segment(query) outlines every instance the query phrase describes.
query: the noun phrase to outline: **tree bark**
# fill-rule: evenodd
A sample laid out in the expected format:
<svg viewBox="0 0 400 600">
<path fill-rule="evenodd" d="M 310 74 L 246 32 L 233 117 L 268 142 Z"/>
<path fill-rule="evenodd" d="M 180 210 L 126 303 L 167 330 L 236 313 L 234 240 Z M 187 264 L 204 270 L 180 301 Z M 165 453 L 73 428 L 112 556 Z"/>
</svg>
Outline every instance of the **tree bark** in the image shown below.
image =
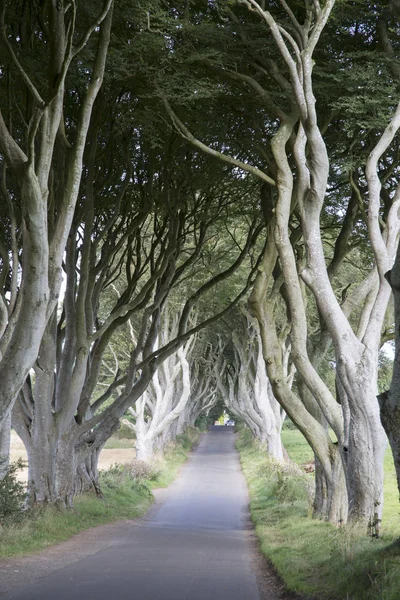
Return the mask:
<svg viewBox="0 0 400 600">
<path fill-rule="evenodd" d="M 11 413 L 4 419 L 3 424 L 0 428 L 0 482 L 4 477 L 8 471 L 9 463 L 10 450 L 11 432 Z"/>
</svg>

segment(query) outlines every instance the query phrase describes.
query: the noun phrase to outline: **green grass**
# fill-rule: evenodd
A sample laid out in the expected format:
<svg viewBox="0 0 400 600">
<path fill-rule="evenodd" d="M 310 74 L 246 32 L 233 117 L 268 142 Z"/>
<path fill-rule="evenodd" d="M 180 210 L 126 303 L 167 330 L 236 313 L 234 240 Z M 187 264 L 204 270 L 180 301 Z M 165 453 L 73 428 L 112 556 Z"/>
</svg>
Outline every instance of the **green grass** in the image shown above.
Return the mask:
<svg viewBox="0 0 400 600">
<path fill-rule="evenodd" d="M 310 518 L 310 502 L 304 492 L 310 477 L 289 472 L 279 473 L 279 468 L 267 458 L 249 439 L 248 433 L 243 431 L 238 442 L 244 472 L 249 486 L 251 515 L 256 527 L 262 551 L 272 562 L 288 588 L 299 593 L 312 595 L 317 598 L 333 598 L 347 600 L 400 600 L 400 544 L 397 540 L 400 535 L 399 505 L 393 463 L 389 451 L 385 463 L 385 506 L 381 540 L 367 537 L 355 527 L 336 528 L 331 524 Z M 299 463 L 308 462 L 313 456 L 300 432 L 287 430 L 283 434 L 284 444 L 292 460 Z"/>
<path fill-rule="evenodd" d="M 18 523 L 6 523 L 0 529 L 0 558 L 13 557 L 31 554 L 67 539 L 79 532 L 89 528 L 122 519 L 134 519 L 146 513 L 154 499 L 151 489 L 165 487 L 172 482 L 185 461 L 192 446 L 198 440 L 198 434 L 194 429 L 183 436 L 168 448 L 163 458 L 157 460 L 157 474 L 153 480 L 133 479 L 126 467 L 117 466 L 99 475 L 104 499 L 100 499 L 91 493 L 78 496 L 74 502 L 74 508 L 70 510 L 47 506 L 29 512 Z"/>
<path fill-rule="evenodd" d="M 167 487 L 176 477 L 180 469 L 186 460 L 191 449 L 197 442 L 199 438 L 199 431 L 193 428 L 189 428 L 183 435 L 177 437 L 176 442 L 172 443 L 166 450 L 164 455 L 161 460 L 161 467 L 158 476 L 152 481 L 149 484 L 152 489 L 160 487 Z"/>
<path fill-rule="evenodd" d="M 310 446 L 309 446 L 301 432 L 295 429 L 293 430 L 282 430 L 282 442 L 291 459 L 298 464 L 302 464 L 313 460 L 314 456 Z"/>
<path fill-rule="evenodd" d="M 85 529 L 120 519 L 133 519 L 144 514 L 152 503 L 152 494 L 143 486 L 139 486 L 126 476 L 119 488 L 111 489 L 107 485 L 103 485 L 104 500 L 100 500 L 93 494 L 86 494 L 76 498 L 73 510 L 66 510 L 48 506 L 31 512 L 20 523 L 10 524 L 3 527 L 0 536 L 0 554 L 1 558 L 30 554 L 67 539 L 73 535 Z"/>
<path fill-rule="evenodd" d="M 126 438 L 118 438 L 113 436 L 108 440 L 107 441 L 104 446 L 105 449 L 121 449 L 132 448 L 134 443 L 134 440 Z"/>
</svg>

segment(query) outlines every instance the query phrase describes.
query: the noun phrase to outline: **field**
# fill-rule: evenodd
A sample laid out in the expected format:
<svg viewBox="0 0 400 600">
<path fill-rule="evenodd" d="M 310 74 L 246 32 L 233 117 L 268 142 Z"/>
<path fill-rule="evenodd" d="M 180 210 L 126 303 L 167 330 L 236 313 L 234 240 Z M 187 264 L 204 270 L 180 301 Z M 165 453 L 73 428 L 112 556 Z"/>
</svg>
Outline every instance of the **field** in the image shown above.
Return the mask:
<svg viewBox="0 0 400 600">
<path fill-rule="evenodd" d="M 99 462 L 99 469 L 104 470 L 108 469 L 115 464 L 122 464 L 130 462 L 135 458 L 136 454 L 133 444 L 133 440 L 129 439 L 125 439 L 111 438 L 107 443 L 105 448 L 101 451 Z M 23 443 L 16 433 L 12 430 L 11 437 L 11 447 L 10 458 L 12 462 L 20 458 L 26 462 L 27 462 L 27 454 Z M 18 472 L 18 479 L 21 481 L 26 482 L 28 477 L 28 469 L 25 468 Z"/>
</svg>

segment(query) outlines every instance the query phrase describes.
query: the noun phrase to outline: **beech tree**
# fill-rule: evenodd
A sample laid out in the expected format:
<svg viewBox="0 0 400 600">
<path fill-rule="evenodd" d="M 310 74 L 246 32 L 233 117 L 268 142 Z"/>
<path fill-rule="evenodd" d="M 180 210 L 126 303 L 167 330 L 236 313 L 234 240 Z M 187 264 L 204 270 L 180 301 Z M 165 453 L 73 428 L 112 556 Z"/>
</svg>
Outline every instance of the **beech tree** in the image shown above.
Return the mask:
<svg viewBox="0 0 400 600">
<path fill-rule="evenodd" d="M 83 9 L 76 1 L 53 1 L 20 3 L 3 2 L 0 15 L 2 53 L 0 79 L 2 103 L 0 115 L 0 146 L 1 192 L 5 210 L 1 235 L 0 350 L 0 375 L 2 382 L 0 397 L 0 436 L 8 436 L 10 410 L 36 358 L 46 325 L 57 305 L 61 283 L 62 259 L 79 192 L 83 155 L 94 103 L 102 84 L 110 38 L 113 1 L 107 0 L 99 6 Z M 76 116 L 73 129 L 66 136 L 66 97 L 75 96 Z M 78 90 L 67 82 L 68 75 L 75 67 L 79 70 L 82 87 Z M 38 56 L 38 62 L 32 61 L 31 56 Z"/>
<path fill-rule="evenodd" d="M 148 387 L 144 393 L 129 410 L 135 421 L 132 427 L 135 432 L 137 458 L 143 460 L 151 458 L 155 450 L 163 450 L 168 441 L 175 437 L 171 430 L 175 421 L 182 415 L 189 401 L 191 392 L 190 369 L 188 360 L 191 348 L 195 340 L 195 336 L 193 336 L 174 353 L 167 357 L 155 372 Z M 156 349 L 165 345 L 177 336 L 178 321 L 175 314 L 171 314 L 171 309 L 166 306 L 162 314 L 158 337 L 155 344 Z"/>
<path fill-rule="evenodd" d="M 212 347 L 208 340 L 208 329 L 199 333 L 190 358 L 190 381 L 191 385 L 189 401 L 178 419 L 176 426 L 176 434 L 178 435 L 184 432 L 185 427 L 192 427 L 196 426 L 196 421 L 200 417 L 208 418 L 209 412 L 215 405 L 217 401 L 217 392 L 215 382 L 213 376 L 213 362 L 215 358 Z"/>
<path fill-rule="evenodd" d="M 391 287 L 394 298 L 394 309 L 395 353 L 393 365 L 393 374 L 390 388 L 378 396 L 382 422 L 389 440 L 393 455 L 399 492 L 400 494 L 400 438 L 399 434 L 400 422 L 399 382 L 400 364 L 399 354 L 400 350 L 400 310 L 399 306 L 400 274 L 400 246 L 398 246 L 394 264 L 391 269 L 385 253 L 384 245 L 378 231 L 375 229 L 375 239 L 374 250 L 379 261 L 379 272 L 381 277 L 385 276 Z M 398 52 L 397 43 L 397 36 L 389 34 L 390 28 L 398 33 L 400 10 L 397 2 L 393 1 L 388 3 L 388 7 L 380 20 L 378 32 L 381 46 L 390 59 L 390 65 L 394 78 L 398 83 L 400 76 L 400 72 L 396 58 Z M 377 201 L 379 196 L 385 198 L 386 190 L 379 179 L 373 176 L 377 161 L 382 161 L 382 156 L 385 150 L 389 150 L 389 159 L 397 171 L 398 163 L 398 151 L 399 145 L 394 135 L 399 129 L 398 108 L 396 113 L 381 139 L 379 147 L 371 157 L 370 164 L 373 190 Z M 398 202 L 399 188 L 397 187 L 394 200 Z"/>
<path fill-rule="evenodd" d="M 341 306 L 328 272 L 321 229 L 321 217 L 329 191 L 329 148 L 324 138 L 325 130 L 318 118 L 314 89 L 314 54 L 335 4 L 333 0 L 311 5 L 305 2 L 295 14 L 284 1 L 268 10 L 252 0 L 245 3 L 254 15 L 249 14 L 247 20 L 258 16 L 270 32 L 268 50 L 272 39 L 277 48 L 265 59 L 258 56 L 244 70 L 219 67 L 220 74 L 246 85 L 256 93 L 275 125 L 265 139 L 269 149 L 264 153 L 266 167 L 249 160 L 241 160 L 224 150 L 218 151 L 194 135 L 172 107 L 165 93 L 164 104 L 177 130 L 191 143 L 218 158 L 258 177 L 272 189 L 270 254 L 266 256 L 263 270 L 272 274 L 277 258 L 284 283 L 291 324 L 291 353 L 299 377 L 308 389 L 327 423 L 334 431 L 338 440 L 338 451 L 332 453 L 325 426 L 321 425 L 319 433 L 325 456 L 337 456 L 329 469 L 333 475 L 333 487 L 337 487 L 342 463 L 345 470 L 351 519 L 368 523 L 372 531 L 379 527 L 382 503 L 383 459 L 385 441 L 376 397 L 378 355 L 390 288 L 384 276 L 394 258 L 399 227 L 396 189 L 386 188 L 384 221 L 385 229 L 381 231 L 382 216 L 380 212 L 380 161 L 397 131 L 397 112 L 387 131 L 366 144 L 372 151 L 355 179 L 350 176 L 350 183 L 364 212 L 363 190 L 368 190 L 368 212 L 364 213 L 374 254 L 375 264 L 365 281 L 352 295 L 363 308 L 354 330 L 354 319 L 349 319 L 349 306 Z M 318 373 L 309 354 L 304 283 L 312 295 L 335 350 L 338 402 Z M 299 261 L 292 243 L 291 217 L 295 207 L 305 252 L 304 261 Z M 279 397 L 279 388 L 285 385 L 280 373 L 269 370 L 269 374 L 275 395 Z M 235 13 L 232 18 L 243 41 L 246 16 Z M 271 355 L 272 345 L 266 340 L 265 360 L 270 366 L 276 361 Z M 272 93 L 272 82 L 279 87 L 281 96 Z M 304 421 L 304 431 L 310 431 L 308 414 Z M 296 414 L 301 416 L 303 402 L 296 407 Z M 313 428 L 318 433 L 317 422 Z"/>
<path fill-rule="evenodd" d="M 138 459 L 149 460 L 155 452 L 163 453 L 166 445 L 184 433 L 188 427 L 194 427 L 197 419 L 202 412 L 206 417 L 216 401 L 216 391 L 212 381 L 212 375 L 211 354 L 208 346 L 206 351 L 197 338 L 201 333 L 192 337 L 178 351 L 167 358 L 156 372 L 144 394 L 136 402 L 135 406 L 128 409 L 133 421 L 123 421 L 135 434 L 136 439 L 135 446 Z M 175 334 L 174 329 L 177 324 L 176 319 L 171 330 L 167 331 L 166 326 L 172 315 L 168 315 L 167 324 L 165 318 L 160 333 L 160 339 L 164 338 L 164 343 Z M 194 357 L 195 351 L 198 356 Z"/>
<path fill-rule="evenodd" d="M 285 452 L 281 440 L 281 431 L 285 415 L 275 398 L 266 372 L 258 326 L 249 316 L 236 311 L 231 317 L 234 323 L 234 329 L 230 340 L 220 340 L 218 351 L 218 360 L 215 361 L 214 374 L 218 391 L 230 413 L 235 415 L 249 427 L 258 442 L 266 447 L 267 455 L 279 461 L 283 461 Z M 288 373 L 289 365 L 286 361 L 286 377 L 290 388 L 293 380 L 294 372 Z"/>
<path fill-rule="evenodd" d="M 183 361 L 185 343 L 207 322 L 189 328 L 192 309 L 200 299 L 232 274 L 246 260 L 262 228 L 251 205 L 248 214 L 243 216 L 244 245 L 233 254 L 232 247 L 238 248 L 236 240 L 221 248 L 225 268 L 215 272 L 215 265 L 205 269 L 200 264 L 205 261 L 205 246 L 213 249 L 219 226 L 231 218 L 225 215 L 235 193 L 245 191 L 246 182 L 237 181 L 230 187 L 219 185 L 219 168 L 207 180 L 201 175 L 207 162 L 177 143 L 176 135 L 164 130 L 165 141 L 160 148 L 154 148 L 146 135 L 145 126 L 137 120 L 126 135 L 121 135 L 117 119 L 110 128 L 110 99 L 103 96 L 98 99 L 84 159 L 84 173 L 79 201 L 65 252 L 65 291 L 62 310 L 54 310 L 44 334 L 33 374 L 28 376 L 13 412 L 13 424 L 27 447 L 31 498 L 33 502 L 61 502 L 69 507 L 75 494 L 93 485 L 98 491 L 97 460 L 104 443 L 119 426 L 119 418 L 142 397 L 151 381 L 158 380 L 157 368 L 177 352 L 186 377 L 188 366 Z M 97 385 L 102 373 L 103 358 L 110 344 L 118 345 L 119 329 L 129 326 L 134 333 L 123 361 L 119 360 L 119 368 L 98 395 Z M 186 300 L 180 307 L 175 334 L 160 345 L 168 295 L 176 287 Z M 124 110 L 125 96 L 112 96 L 115 115 L 120 116 Z M 165 423 L 170 420 L 168 406 L 160 406 L 157 413 L 164 411 Z M 157 425 L 155 439 L 164 430 Z M 216 317 L 212 309 L 209 313 L 211 321 Z M 138 426 L 142 414 L 138 408 Z"/>
</svg>

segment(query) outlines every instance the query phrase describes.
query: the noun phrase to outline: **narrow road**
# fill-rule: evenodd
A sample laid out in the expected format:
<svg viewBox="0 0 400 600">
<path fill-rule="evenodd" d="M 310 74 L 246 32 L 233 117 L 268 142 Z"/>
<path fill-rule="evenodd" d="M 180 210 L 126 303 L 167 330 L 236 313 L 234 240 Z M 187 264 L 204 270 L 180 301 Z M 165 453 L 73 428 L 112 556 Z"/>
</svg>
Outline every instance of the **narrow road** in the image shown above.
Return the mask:
<svg viewBox="0 0 400 600">
<path fill-rule="evenodd" d="M 252 552 L 249 537 L 248 496 L 235 447 L 232 427 L 216 427 L 203 436 L 199 446 L 183 469 L 175 483 L 168 489 L 166 501 L 155 506 L 148 518 L 132 527 L 126 527 L 116 546 L 112 545 L 56 571 L 25 587 L 13 589 L 0 597 L 11 600 L 109 600 L 113 599 L 156 600 L 260 600 L 256 577 L 252 569 Z M 277 597 L 271 592 L 271 600 Z"/>
</svg>

